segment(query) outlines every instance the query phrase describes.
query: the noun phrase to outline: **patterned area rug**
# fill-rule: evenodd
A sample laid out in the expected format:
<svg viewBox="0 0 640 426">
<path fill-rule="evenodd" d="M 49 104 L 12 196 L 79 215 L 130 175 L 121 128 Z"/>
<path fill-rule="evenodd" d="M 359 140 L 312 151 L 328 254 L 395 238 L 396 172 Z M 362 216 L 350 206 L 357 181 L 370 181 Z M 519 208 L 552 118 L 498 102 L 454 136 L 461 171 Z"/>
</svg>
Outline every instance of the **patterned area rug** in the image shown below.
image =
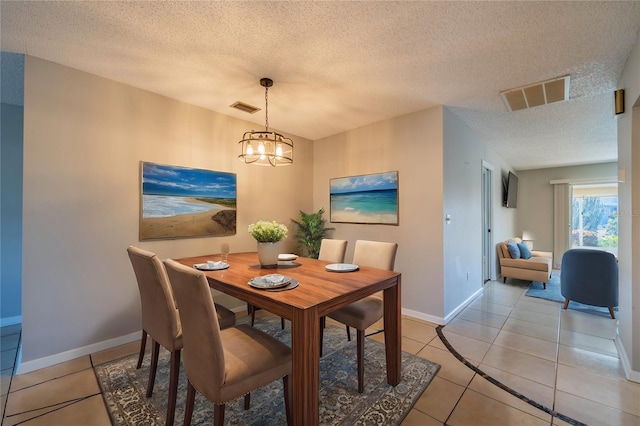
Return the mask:
<svg viewBox="0 0 640 426">
<path fill-rule="evenodd" d="M 365 389 L 363 394 L 357 393 L 356 348 L 355 338 L 347 342 L 345 329 L 328 325 L 324 333 L 323 356 L 320 361 L 320 425 L 399 425 L 436 374 L 440 366 L 425 359 L 402 352 L 402 378 L 400 384 L 394 388 L 386 383 L 385 349 L 383 344 L 370 338 L 365 339 Z M 149 373 L 150 355 L 148 350 L 141 370 L 136 370 L 137 354 L 125 357 L 94 368 L 114 425 L 164 425 L 165 420 L 170 353 L 162 348 L 154 391 L 151 399 L 144 396 Z M 225 425 L 286 425 L 282 384 L 280 380 L 251 393 L 251 409 L 244 411 L 242 397 L 227 404 L 225 412 Z M 256 318 L 256 327 L 275 336 L 290 345 L 290 323 L 281 331 L 279 318 L 260 310 Z M 192 425 L 213 424 L 213 404 L 198 394 L 195 405 Z M 182 365 L 178 393 L 175 424 L 182 424 L 186 394 L 186 377 Z"/>
<path fill-rule="evenodd" d="M 551 278 L 544 289 L 542 282 L 537 281 L 531 282 L 530 286 L 525 294 L 526 296 L 539 298 L 564 303 L 565 299 L 561 293 L 560 271 L 553 271 Z M 573 301 L 570 301 L 568 308 L 569 309 L 596 314 L 607 318 L 611 318 L 607 308 L 588 305 Z M 619 309 L 615 308 L 613 309 L 616 311 Z"/>
</svg>

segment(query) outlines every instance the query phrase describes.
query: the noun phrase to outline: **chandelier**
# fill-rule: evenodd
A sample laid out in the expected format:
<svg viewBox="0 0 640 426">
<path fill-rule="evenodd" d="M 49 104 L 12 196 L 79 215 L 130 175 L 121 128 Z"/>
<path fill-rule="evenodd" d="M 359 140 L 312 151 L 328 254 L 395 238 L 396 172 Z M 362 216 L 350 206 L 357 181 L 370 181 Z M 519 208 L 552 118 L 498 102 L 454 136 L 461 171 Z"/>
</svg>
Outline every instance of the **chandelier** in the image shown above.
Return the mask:
<svg viewBox="0 0 640 426">
<path fill-rule="evenodd" d="M 265 131 L 257 131 L 245 132 L 241 141 L 237 142 L 241 147 L 241 153 L 238 157 L 244 163 L 267 166 L 273 166 L 290 165 L 293 161 L 293 141 L 279 133 L 269 130 L 268 113 L 268 88 L 273 85 L 273 81 L 267 77 L 260 80 L 260 85 L 265 88 Z"/>
</svg>

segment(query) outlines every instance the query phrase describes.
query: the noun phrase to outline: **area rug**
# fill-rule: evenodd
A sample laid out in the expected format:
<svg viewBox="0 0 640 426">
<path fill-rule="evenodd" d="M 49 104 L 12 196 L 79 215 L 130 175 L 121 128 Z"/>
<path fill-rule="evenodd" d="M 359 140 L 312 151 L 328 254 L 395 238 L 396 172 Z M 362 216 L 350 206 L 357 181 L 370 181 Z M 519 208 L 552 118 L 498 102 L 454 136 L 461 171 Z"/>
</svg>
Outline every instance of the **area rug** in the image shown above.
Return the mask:
<svg viewBox="0 0 640 426">
<path fill-rule="evenodd" d="M 356 348 L 355 338 L 347 342 L 345 329 L 328 325 L 324 332 L 323 356 L 320 361 L 320 425 L 399 425 L 436 374 L 440 366 L 423 358 L 402 352 L 402 369 L 401 382 L 395 387 L 386 384 L 385 345 L 370 338 L 365 339 L 365 389 L 363 394 L 357 393 Z M 137 354 L 132 355 L 94 367 L 101 388 L 114 425 L 164 425 L 166 409 L 170 353 L 162 348 L 158 364 L 158 369 L 153 396 L 146 399 L 145 394 L 149 371 L 150 355 L 147 351 L 142 368 L 136 370 Z M 242 397 L 227 404 L 225 412 L 225 425 L 286 425 L 282 384 L 280 380 L 251 393 L 251 409 L 244 411 Z M 267 313 L 261 313 L 256 319 L 256 327 L 275 336 L 290 345 L 290 323 L 281 331 L 279 318 Z M 213 424 L 213 404 L 199 394 L 195 404 L 192 425 Z M 186 378 L 182 364 L 178 391 L 175 424 L 182 424 L 186 395 Z"/>
<path fill-rule="evenodd" d="M 557 302 L 564 303 L 565 299 L 561 294 L 561 290 L 560 271 L 554 271 L 545 289 L 542 282 L 536 281 L 531 282 L 525 296 L 540 298 Z M 569 302 L 568 309 L 600 315 L 611 319 L 608 308 L 588 305 L 573 301 Z M 617 307 L 613 309 L 617 312 Z"/>
</svg>

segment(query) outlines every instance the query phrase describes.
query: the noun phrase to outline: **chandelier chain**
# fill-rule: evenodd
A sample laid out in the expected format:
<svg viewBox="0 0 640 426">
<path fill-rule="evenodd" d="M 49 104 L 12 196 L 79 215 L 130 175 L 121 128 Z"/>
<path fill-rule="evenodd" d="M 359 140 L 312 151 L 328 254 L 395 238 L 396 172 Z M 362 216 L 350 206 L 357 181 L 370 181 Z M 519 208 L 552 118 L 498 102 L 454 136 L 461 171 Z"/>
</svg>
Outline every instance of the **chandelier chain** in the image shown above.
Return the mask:
<svg viewBox="0 0 640 426">
<path fill-rule="evenodd" d="M 268 87 L 265 87 L 265 131 L 269 132 L 268 131 L 269 126 L 268 119 Z"/>
</svg>

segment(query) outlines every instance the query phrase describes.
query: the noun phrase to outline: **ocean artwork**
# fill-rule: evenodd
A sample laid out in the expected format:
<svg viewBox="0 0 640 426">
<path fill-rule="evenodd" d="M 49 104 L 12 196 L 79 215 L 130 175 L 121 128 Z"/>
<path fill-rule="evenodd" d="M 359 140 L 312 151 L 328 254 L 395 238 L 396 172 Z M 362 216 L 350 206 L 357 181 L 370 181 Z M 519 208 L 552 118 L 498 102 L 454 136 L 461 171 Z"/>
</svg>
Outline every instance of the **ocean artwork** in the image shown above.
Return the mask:
<svg viewBox="0 0 640 426">
<path fill-rule="evenodd" d="M 141 162 L 141 199 L 139 240 L 164 239 L 234 235 L 236 231 L 236 174 L 230 173 L 145 162 Z"/>
<path fill-rule="evenodd" d="M 330 222 L 372 224 L 383 224 L 398 225 L 398 171 L 330 179 Z"/>
</svg>

